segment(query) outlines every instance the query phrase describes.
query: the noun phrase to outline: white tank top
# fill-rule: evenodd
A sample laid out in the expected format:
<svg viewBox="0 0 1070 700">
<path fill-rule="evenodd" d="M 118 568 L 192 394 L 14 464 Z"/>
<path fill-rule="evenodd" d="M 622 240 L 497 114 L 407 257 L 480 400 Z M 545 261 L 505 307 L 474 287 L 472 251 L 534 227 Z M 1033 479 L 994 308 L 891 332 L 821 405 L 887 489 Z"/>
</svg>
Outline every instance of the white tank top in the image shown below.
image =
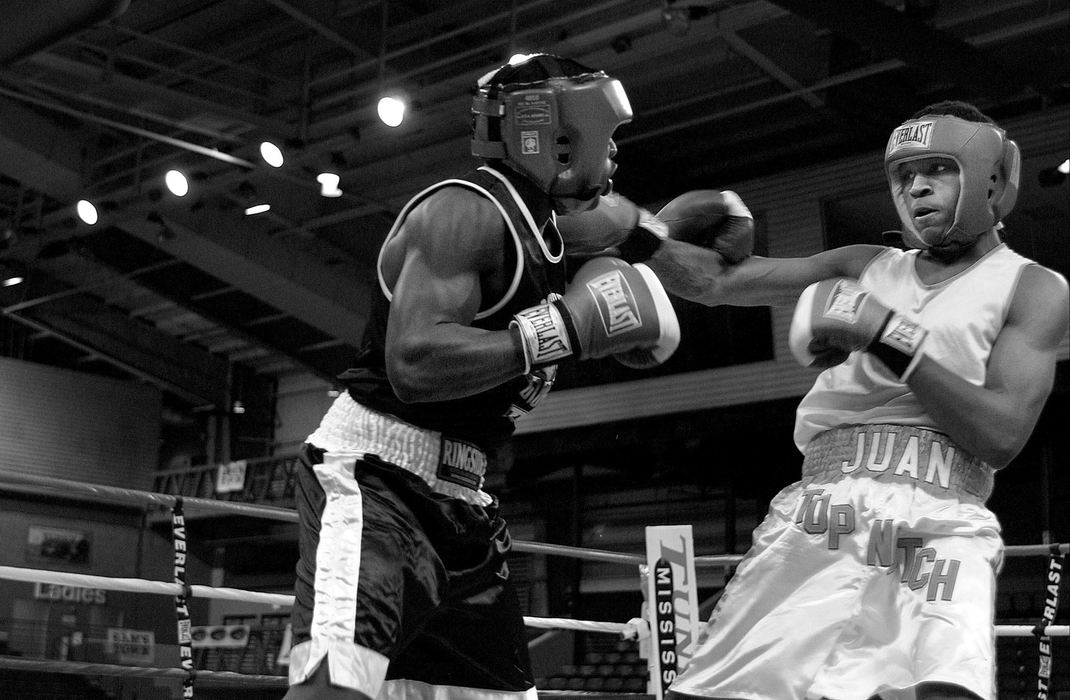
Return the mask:
<svg viewBox="0 0 1070 700">
<path fill-rule="evenodd" d="M 1000 244 L 967 269 L 949 279 L 933 285 L 924 284 L 917 275 L 915 265 L 919 250 L 902 251 L 890 248 L 878 254 L 865 268 L 859 281 L 886 305 L 920 323 L 930 333 L 923 346 L 925 354 L 973 384 L 981 386 L 985 382 L 986 367 L 993 343 L 1004 324 L 1009 305 L 1023 268 L 1033 262 Z M 812 438 L 822 431 L 848 425 L 886 423 L 939 429 L 906 384 L 896 381 L 868 352 L 853 352 L 846 362 L 822 372 L 797 409 L 794 440 L 802 453 Z"/>
</svg>

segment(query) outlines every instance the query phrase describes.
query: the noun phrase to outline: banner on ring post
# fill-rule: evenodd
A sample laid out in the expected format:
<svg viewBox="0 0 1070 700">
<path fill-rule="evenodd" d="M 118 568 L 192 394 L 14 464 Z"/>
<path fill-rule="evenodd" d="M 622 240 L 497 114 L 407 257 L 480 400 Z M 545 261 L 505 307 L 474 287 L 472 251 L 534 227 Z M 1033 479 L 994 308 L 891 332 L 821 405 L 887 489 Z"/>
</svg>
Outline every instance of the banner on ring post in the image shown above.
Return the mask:
<svg viewBox="0 0 1070 700">
<path fill-rule="evenodd" d="M 661 700 L 678 674 L 683 671 L 693 655 L 699 630 L 697 588 L 694 559 L 693 534 L 691 525 L 655 526 L 646 528 L 647 574 L 647 614 L 651 632 L 649 658 L 650 682 L 648 692 Z"/>
</svg>

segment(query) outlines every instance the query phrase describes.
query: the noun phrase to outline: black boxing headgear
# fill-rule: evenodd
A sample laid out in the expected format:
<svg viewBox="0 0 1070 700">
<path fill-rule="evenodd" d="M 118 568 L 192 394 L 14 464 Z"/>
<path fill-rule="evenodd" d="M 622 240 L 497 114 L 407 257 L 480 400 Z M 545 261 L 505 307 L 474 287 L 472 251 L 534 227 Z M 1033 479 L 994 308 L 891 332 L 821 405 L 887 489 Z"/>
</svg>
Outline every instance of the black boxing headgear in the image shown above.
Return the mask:
<svg viewBox="0 0 1070 700">
<path fill-rule="evenodd" d="M 612 167 L 609 163 L 611 136 L 618 126 L 631 120 L 632 112 L 628 99 L 620 82 L 574 61 L 548 54 L 535 54 L 486 74 L 477 83 L 472 106 L 473 120 L 472 154 L 484 159 L 500 161 L 530 180 L 542 191 L 556 198 L 591 200 L 608 189 Z"/>
<path fill-rule="evenodd" d="M 1013 141 L 1007 138 L 1004 130 L 992 124 L 972 121 L 949 115 L 926 115 L 908 121 L 893 130 L 885 151 L 885 171 L 904 230 L 904 241 L 912 247 L 924 249 L 956 241 L 968 243 L 988 231 L 1002 220 L 1013 208 L 1018 192 L 1021 165 L 1019 148 Z M 926 240 L 915 227 L 907 203 L 902 199 L 896 171 L 899 163 L 930 157 L 944 157 L 953 160 L 959 168 L 960 191 L 954 221 L 938 240 Z"/>
</svg>

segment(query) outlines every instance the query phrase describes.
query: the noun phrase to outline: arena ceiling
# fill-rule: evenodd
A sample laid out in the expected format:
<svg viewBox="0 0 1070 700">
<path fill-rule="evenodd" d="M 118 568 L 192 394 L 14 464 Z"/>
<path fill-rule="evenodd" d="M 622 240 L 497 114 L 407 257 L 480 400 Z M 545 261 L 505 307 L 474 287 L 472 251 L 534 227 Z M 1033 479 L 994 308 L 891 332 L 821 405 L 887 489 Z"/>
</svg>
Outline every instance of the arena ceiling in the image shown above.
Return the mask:
<svg viewBox="0 0 1070 700">
<path fill-rule="evenodd" d="M 216 404 L 235 364 L 268 377 L 307 371 L 329 379 L 344 366 L 362 334 L 377 248 L 396 213 L 412 193 L 467 166 L 469 87 L 479 75 L 517 50 L 549 50 L 604 69 L 623 80 L 637 117 L 619 130 L 618 189 L 640 203 L 656 203 L 686 189 L 721 185 L 880 147 L 889 129 L 916 107 L 948 96 L 969 99 L 998 119 L 1026 115 L 1066 104 L 1070 91 L 1070 0 L 857 0 L 839 4 L 816 0 L 597 0 L 582 3 L 565 0 L 166 0 L 10 0 L 0 41 L 0 266 L 25 270 L 26 282 L 0 290 L 6 354 L 144 377 L 193 404 Z M 383 88 L 402 89 L 413 103 L 410 118 L 395 130 L 379 123 L 374 102 Z M 179 199 L 163 188 L 163 173 L 174 166 L 189 173 L 191 192 Z M 325 167 L 339 171 L 342 197 L 322 198 L 313 176 Z M 91 228 L 74 217 L 74 202 L 84 196 L 97 204 L 101 220 Z M 280 169 L 267 166 L 258 153 L 263 139 L 282 145 L 287 161 Z M 269 213 L 245 217 L 242 210 L 256 200 L 272 204 Z"/>
</svg>

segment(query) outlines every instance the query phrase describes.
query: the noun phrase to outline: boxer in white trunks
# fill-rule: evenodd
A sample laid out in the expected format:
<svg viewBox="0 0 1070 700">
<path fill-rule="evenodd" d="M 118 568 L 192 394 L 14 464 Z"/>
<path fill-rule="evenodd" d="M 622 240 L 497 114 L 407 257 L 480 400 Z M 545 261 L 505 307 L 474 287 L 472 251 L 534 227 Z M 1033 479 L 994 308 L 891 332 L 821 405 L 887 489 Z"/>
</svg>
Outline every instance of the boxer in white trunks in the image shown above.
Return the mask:
<svg viewBox="0 0 1070 700">
<path fill-rule="evenodd" d="M 909 250 L 858 244 L 795 259 L 750 257 L 735 265 L 711 263 L 711 258 L 676 256 L 670 241 L 648 261 L 670 292 L 707 304 L 796 305 L 789 345 L 800 363 L 825 368 L 798 407 L 794 440 L 804 455 L 801 480 L 779 492 L 713 613 L 692 661 L 670 688 L 670 700 L 721 698 L 758 700 L 995 699 L 994 592 L 1003 549 L 998 519 L 985 506 L 995 471 L 1004 468 L 1026 444 L 1052 387 L 1059 343 L 1067 332 L 1070 305 L 1065 278 L 1014 252 L 1001 240 L 1001 221 L 1015 204 L 1020 166 L 1018 147 L 988 118 L 968 103 L 947 102 L 928 106 L 892 132 L 885 154 L 886 173 Z"/>
</svg>

